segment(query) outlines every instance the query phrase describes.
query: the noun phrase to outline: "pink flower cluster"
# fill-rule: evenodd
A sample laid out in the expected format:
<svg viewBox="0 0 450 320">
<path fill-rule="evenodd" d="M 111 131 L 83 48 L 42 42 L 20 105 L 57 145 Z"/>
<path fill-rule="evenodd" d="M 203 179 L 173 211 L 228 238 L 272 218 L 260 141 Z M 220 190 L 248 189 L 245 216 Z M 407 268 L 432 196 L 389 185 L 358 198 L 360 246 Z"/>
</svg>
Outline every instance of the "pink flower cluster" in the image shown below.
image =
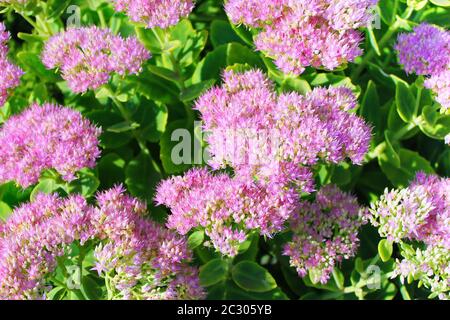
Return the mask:
<svg viewBox="0 0 450 320">
<path fill-rule="evenodd" d="M 273 86 L 261 71 L 253 70 L 242 73 L 226 71 L 223 78 L 223 85 L 212 89 L 199 98 L 195 106 L 201 113 L 212 158 L 209 163 L 214 170 L 232 168 L 235 175 L 209 173 L 206 169 L 194 169 L 183 176 L 166 180 L 159 186 L 156 198 L 157 204 L 163 204 L 172 209 L 167 226 L 184 234 L 197 227 L 203 228 L 215 248 L 225 255 L 233 256 L 238 253 L 239 245 L 244 242 L 249 234 L 255 231 L 269 237 L 283 229 L 286 221 L 295 212 L 299 199 L 299 193 L 315 191 L 311 167 L 320 160 L 333 163 L 344 161 L 347 157 L 356 163 L 360 163 L 368 149 L 370 129 L 361 118 L 349 112 L 356 107 L 356 98 L 348 88 L 317 89 L 305 96 L 293 93 L 277 95 Z"/>
<path fill-rule="evenodd" d="M 23 187 L 27 187 L 37 182 L 42 172 L 47 169 L 54 169 L 67 181 L 74 180 L 76 171 L 86 167 L 94 167 L 96 160 L 99 156 L 98 140 L 101 130 L 93 125 L 78 112 L 72 109 L 50 104 L 39 105 L 35 104 L 19 115 L 14 116 L 8 119 L 0 130 L 0 182 L 13 180 Z"/>
<path fill-rule="evenodd" d="M 275 186 L 265 186 L 246 180 L 241 180 L 237 177 L 233 178 L 226 174 L 213 174 L 204 169 L 193 169 L 181 177 L 174 177 L 161 183 L 157 191 L 156 201 L 159 205 L 163 204 L 171 209 L 171 214 L 166 225 L 184 235 L 192 229 L 198 227 L 202 227 L 216 249 L 226 256 L 235 256 L 238 252 L 239 247 L 247 238 L 249 234 L 255 230 L 259 230 L 262 235 L 269 236 L 283 229 L 284 223 L 296 208 L 297 194 L 291 190 Z"/>
<path fill-rule="evenodd" d="M 398 52 L 400 63 L 404 65 L 404 68 L 407 73 L 413 73 L 430 76 L 425 82 L 425 86 L 433 91 L 437 95 L 436 100 L 441 104 L 444 111 L 450 109 L 450 32 L 429 24 L 423 23 L 414 28 L 413 32 L 408 34 L 400 34 L 395 48 Z"/>
<path fill-rule="evenodd" d="M 0 22 L 0 108 L 4 105 L 9 95 L 10 90 L 16 87 L 20 84 L 20 78 L 23 74 L 23 71 L 21 69 L 10 62 L 7 56 L 8 54 L 8 48 L 6 42 L 9 40 L 10 36 L 9 32 L 7 32 L 4 24 Z"/>
<path fill-rule="evenodd" d="M 336 264 L 355 255 L 359 245 L 358 231 L 363 222 L 366 215 L 366 210 L 360 208 L 355 197 L 340 191 L 335 185 L 327 185 L 318 192 L 314 202 L 304 201 L 300 203 L 299 208 L 290 220 L 290 226 L 293 233 L 293 239 L 284 246 L 284 254 L 290 257 L 290 263 L 302 278 L 308 275 L 313 282 L 319 282 L 325 284 L 328 280 Z"/>
<path fill-rule="evenodd" d="M 191 299 L 203 297 L 203 292 L 198 282 L 197 270 L 186 263 L 192 259 L 185 240 L 144 217 L 146 210 L 145 204 L 125 194 L 120 186 L 97 195 L 97 206 L 89 205 L 84 198 L 75 195 L 63 200 L 55 195 L 38 195 L 35 202 L 25 204 L 15 210 L 5 224 L 0 224 L 0 299 L 36 299 L 45 298 L 48 291 L 52 289 L 52 283 L 47 280 L 57 266 L 57 258 L 71 253 L 69 245 L 76 243 L 84 247 L 88 242 L 95 245 L 94 252 L 95 270 L 107 281 L 108 299 Z"/>
<path fill-rule="evenodd" d="M 363 53 L 359 46 L 363 36 L 355 29 L 368 25 L 373 19 L 372 7 L 377 4 L 378 0 L 335 0 L 331 1 L 319 0 L 304 1 L 282 0 L 259 1 L 255 0 L 230 0 L 225 4 L 225 9 L 231 21 L 237 24 L 242 23 L 250 27 L 257 28 L 261 31 L 256 37 L 255 42 L 257 49 L 274 58 L 277 66 L 285 73 L 302 74 L 307 66 L 333 70 L 353 60 Z"/>
<path fill-rule="evenodd" d="M 349 157 L 355 164 L 361 164 L 368 149 L 372 131 L 363 119 L 349 112 L 356 108 L 357 102 L 356 98 L 350 89 L 342 87 L 336 88 L 317 88 L 304 96 L 296 93 L 277 94 L 272 84 L 261 71 L 254 70 L 243 73 L 236 73 L 232 71 L 226 71 L 223 78 L 223 85 L 212 89 L 198 99 L 195 108 L 201 112 L 212 158 L 209 163 L 215 169 L 231 166 L 238 174 L 265 180 L 278 181 L 302 181 L 301 177 L 306 175 L 304 170 L 299 171 L 299 167 L 315 165 L 320 160 L 337 164 Z M 311 192 L 304 184 L 300 183 L 300 189 Z"/>
<path fill-rule="evenodd" d="M 396 273 L 403 277 L 411 275 L 416 279 L 420 279 L 425 285 L 442 298 L 445 297 L 449 298 L 450 280 L 450 179 L 419 173 L 409 187 L 401 190 L 386 191 L 377 203 L 373 204 L 370 210 L 372 214 L 371 219 L 372 224 L 377 227 L 381 236 L 386 237 L 389 241 L 400 243 L 401 253 L 404 259 L 398 262 Z M 410 241 L 421 242 L 425 244 L 414 249 L 409 245 Z"/>
<path fill-rule="evenodd" d="M 61 70 L 63 78 L 67 81 L 70 88 L 77 93 L 81 93 L 91 89 L 95 89 L 108 82 L 112 74 L 116 73 L 122 76 L 129 74 L 136 74 L 140 72 L 143 63 L 151 57 L 150 53 L 139 42 L 135 37 L 124 38 L 114 35 L 109 29 L 101 29 L 94 26 L 90 27 L 73 28 L 52 37 L 46 42 L 44 50 L 42 54 L 42 59 L 45 66 L 50 69 L 57 68 Z"/>
<path fill-rule="evenodd" d="M 179 22 L 180 18 L 186 17 L 190 14 L 194 7 L 194 4 L 192 0 L 120 0 L 114 0 L 115 6 L 117 10 L 125 12 L 129 16 L 132 21 L 145 24 L 147 28 L 159 27 L 164 29 L 170 26 L 175 25 Z"/>
</svg>

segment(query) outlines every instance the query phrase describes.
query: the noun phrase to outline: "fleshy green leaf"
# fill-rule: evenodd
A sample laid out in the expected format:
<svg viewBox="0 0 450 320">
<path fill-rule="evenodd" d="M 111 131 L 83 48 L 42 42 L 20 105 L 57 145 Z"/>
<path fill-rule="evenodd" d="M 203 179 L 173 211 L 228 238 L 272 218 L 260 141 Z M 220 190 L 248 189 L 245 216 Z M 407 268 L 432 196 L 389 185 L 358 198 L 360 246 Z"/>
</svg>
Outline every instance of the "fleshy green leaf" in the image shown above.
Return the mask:
<svg viewBox="0 0 450 320">
<path fill-rule="evenodd" d="M 264 268 L 258 265 L 257 263 L 249 261 L 242 261 L 235 265 L 232 270 L 232 277 L 235 283 L 240 287 L 245 290 L 255 292 L 266 292 L 274 289 L 277 287 L 277 283 L 270 273 Z"/>
</svg>

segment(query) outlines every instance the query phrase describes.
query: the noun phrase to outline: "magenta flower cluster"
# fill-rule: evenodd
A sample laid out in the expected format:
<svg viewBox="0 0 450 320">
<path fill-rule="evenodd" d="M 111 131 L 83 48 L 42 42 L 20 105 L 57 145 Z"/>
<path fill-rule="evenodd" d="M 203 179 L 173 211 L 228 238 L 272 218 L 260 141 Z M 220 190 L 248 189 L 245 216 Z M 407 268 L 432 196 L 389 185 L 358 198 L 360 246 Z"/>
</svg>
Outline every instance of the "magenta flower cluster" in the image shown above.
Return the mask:
<svg viewBox="0 0 450 320">
<path fill-rule="evenodd" d="M 193 169 L 181 177 L 174 177 L 161 183 L 157 190 L 156 203 L 165 205 L 171 209 L 167 224 L 169 228 L 177 230 L 180 234 L 184 234 L 197 227 L 202 227 L 216 249 L 226 256 L 235 256 L 238 252 L 239 247 L 253 231 L 258 230 L 261 234 L 269 237 L 283 229 L 284 223 L 292 214 L 296 207 L 297 194 L 291 190 L 275 186 L 266 186 L 246 180 L 241 180 L 237 177 L 233 178 L 226 174 L 214 174 L 205 169 Z"/>
<path fill-rule="evenodd" d="M 78 112 L 69 108 L 48 104 L 41 105 L 34 104 L 21 114 L 11 117 L 5 122 L 0 130 L 0 182 L 14 181 L 23 187 L 27 187 L 37 182 L 42 172 L 47 169 L 54 169 L 67 181 L 73 180 L 77 171 L 85 167 L 94 167 L 96 160 L 100 154 L 98 137 L 102 131 L 93 125 Z"/>
<path fill-rule="evenodd" d="M 373 7 L 377 4 L 378 0 L 339 0 L 329 1 L 319 0 L 303 1 L 281 0 L 260 1 L 254 0 L 230 0 L 225 4 L 225 9 L 231 21 L 236 24 L 243 24 L 249 27 L 256 28 L 260 31 L 255 40 L 256 47 L 274 59 L 277 66 L 285 73 L 302 74 L 307 66 L 332 70 L 352 61 L 363 53 L 359 46 L 363 35 L 356 29 L 368 25 L 373 19 Z"/>
<path fill-rule="evenodd" d="M 115 6 L 117 10 L 125 12 L 129 16 L 132 21 L 145 24 L 147 28 L 159 27 L 164 29 L 170 26 L 177 24 L 181 18 L 186 17 L 190 14 L 194 7 L 194 4 L 192 0 L 114 0 Z"/>
<path fill-rule="evenodd" d="M 272 84 L 261 71 L 255 70 L 242 73 L 226 71 L 223 78 L 223 85 L 212 89 L 199 98 L 195 107 L 201 114 L 212 159 L 208 162 L 215 170 L 230 166 L 240 175 L 272 182 L 297 182 L 303 191 L 312 191 L 302 177 L 308 176 L 304 168 L 317 164 L 319 160 L 332 163 L 338 163 L 350 158 L 354 164 L 361 164 L 368 149 L 372 131 L 363 119 L 350 112 L 357 107 L 357 99 L 350 89 L 343 87 L 317 88 L 303 96 L 297 93 L 277 94 Z"/>
<path fill-rule="evenodd" d="M 356 197 L 341 191 L 334 185 L 327 185 L 318 192 L 314 202 L 302 201 L 297 211 L 290 219 L 290 228 L 294 234 L 291 241 L 285 245 L 283 254 L 289 256 L 291 266 L 295 267 L 300 277 L 309 276 L 312 282 L 326 284 L 336 264 L 355 255 L 359 245 L 358 231 L 366 216 L 366 210 L 359 207 Z"/>
<path fill-rule="evenodd" d="M 371 219 L 372 224 L 377 227 L 381 236 L 386 237 L 389 241 L 399 243 L 403 260 L 397 262 L 396 274 L 400 275 L 402 278 L 409 277 L 419 280 L 433 292 L 443 298 L 449 298 L 450 278 L 450 179 L 419 173 L 408 188 L 390 191 L 386 190 L 384 194 L 377 203 L 373 204 L 370 210 L 372 214 Z M 413 241 L 422 243 L 426 246 L 418 246 L 414 248 L 408 244 Z"/>
<path fill-rule="evenodd" d="M 10 90 L 16 87 L 20 84 L 20 78 L 23 74 L 23 71 L 18 67 L 10 62 L 8 58 L 8 51 L 7 41 L 9 40 L 10 36 L 9 32 L 7 32 L 4 24 L 0 22 L 0 108 L 4 105 L 9 95 Z"/>
<path fill-rule="evenodd" d="M 105 280 L 109 299 L 195 299 L 203 297 L 204 293 L 198 282 L 197 270 L 186 263 L 192 258 L 184 239 L 143 217 L 147 212 L 145 204 L 125 194 L 123 188 L 119 186 L 97 195 L 97 206 L 89 205 L 84 198 L 76 195 L 63 199 L 55 195 L 39 194 L 34 202 L 25 204 L 15 210 L 5 224 L 0 224 L 0 299 L 42 299 L 52 288 L 52 284 L 47 279 L 57 267 L 57 258 L 71 254 L 71 244 L 77 243 L 81 246 L 94 244 L 94 269 Z"/>
<path fill-rule="evenodd" d="M 142 68 L 142 64 L 152 56 L 150 54 L 139 41 L 134 37 L 124 38 L 115 35 L 108 29 L 101 29 L 94 26 L 90 27 L 73 28 L 58 34 L 50 38 L 46 43 L 42 55 L 42 59 L 45 66 L 50 69 L 57 68 L 61 70 L 62 76 L 67 82 L 71 90 L 77 93 L 82 93 L 88 90 L 95 89 L 108 82 L 112 74 L 116 73 L 122 76 L 139 73 Z"/>
<path fill-rule="evenodd" d="M 423 23 L 414 28 L 413 33 L 400 34 L 395 48 L 398 52 L 400 62 L 407 73 L 415 73 L 419 75 L 425 75 L 430 77 L 425 82 L 425 86 L 433 91 L 436 95 L 436 100 L 441 104 L 444 111 L 450 109 L 450 32 L 429 24 Z"/>
<path fill-rule="evenodd" d="M 171 209 L 167 226 L 185 234 L 195 228 L 204 229 L 213 246 L 224 255 L 233 256 L 237 254 L 240 246 L 252 232 L 256 232 L 269 237 L 283 229 L 286 221 L 295 213 L 299 200 L 299 194 L 315 191 L 311 166 L 320 161 L 338 163 L 349 158 L 356 163 L 360 163 L 368 149 L 370 129 L 362 119 L 349 112 L 356 107 L 356 98 L 348 88 L 319 88 L 304 96 L 294 93 L 278 95 L 270 82 L 261 71 L 252 70 L 242 73 L 226 71 L 223 78 L 223 85 L 212 89 L 198 99 L 196 107 L 201 113 L 212 159 L 208 162 L 214 170 L 233 168 L 234 176 L 222 173 L 213 174 L 204 169 L 195 169 L 182 176 L 166 180 L 159 186 L 156 198 L 157 203 L 165 205 Z"/>
</svg>

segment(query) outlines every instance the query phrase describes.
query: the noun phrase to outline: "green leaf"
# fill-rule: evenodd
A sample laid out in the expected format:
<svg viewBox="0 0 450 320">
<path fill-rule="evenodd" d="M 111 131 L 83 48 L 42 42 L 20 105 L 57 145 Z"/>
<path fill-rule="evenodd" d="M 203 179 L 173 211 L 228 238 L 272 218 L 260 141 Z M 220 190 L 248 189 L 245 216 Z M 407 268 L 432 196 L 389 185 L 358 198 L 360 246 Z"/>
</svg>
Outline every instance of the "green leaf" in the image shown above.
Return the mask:
<svg viewBox="0 0 450 320">
<path fill-rule="evenodd" d="M 258 265 L 257 263 L 249 261 L 242 261 L 235 265 L 232 270 L 232 277 L 235 283 L 240 287 L 245 290 L 255 292 L 266 292 L 276 288 L 277 284 L 275 280 L 269 272 L 264 268 Z"/>
<path fill-rule="evenodd" d="M 195 84 L 182 90 L 180 94 L 180 99 L 183 101 L 188 102 L 192 101 L 196 99 L 200 96 L 207 90 L 211 88 L 214 84 L 215 82 L 214 78 L 209 80 L 204 81 Z"/>
<path fill-rule="evenodd" d="M 125 181 L 125 167 L 126 163 L 124 159 L 123 159 L 118 155 L 114 153 L 109 153 L 101 158 L 97 165 L 99 174 L 99 178 L 101 182 L 101 189 L 106 189 L 110 188 L 116 184 L 121 183 Z"/>
<path fill-rule="evenodd" d="M 288 92 L 295 91 L 303 95 L 304 95 L 311 91 L 311 88 L 309 84 L 306 80 L 302 80 L 302 79 L 287 77 L 289 78 L 285 78 L 282 84 L 281 88 L 283 92 Z"/>
<path fill-rule="evenodd" d="M 254 47 L 253 39 L 253 35 L 252 34 L 247 28 L 242 25 L 238 26 L 233 24 L 231 24 L 232 29 L 234 30 L 237 35 L 241 38 L 241 40 L 251 47 Z"/>
<path fill-rule="evenodd" d="M 12 210 L 10 206 L 6 203 L 2 201 L 0 201 L 0 220 L 4 221 L 5 222 L 8 218 L 12 212 Z"/>
<path fill-rule="evenodd" d="M 371 80 L 369 80 L 368 85 L 363 98 L 360 111 L 360 114 L 366 119 L 374 126 L 375 130 L 379 130 L 381 126 L 382 121 L 381 114 L 381 109 L 380 111 L 381 105 L 380 100 L 375 83 Z"/>
<path fill-rule="evenodd" d="M 208 52 L 205 57 L 199 62 L 194 73 L 192 77 L 192 83 L 198 83 L 205 80 L 214 79 L 220 79 L 221 70 L 227 66 L 227 57 L 228 45 L 223 45 L 218 47 L 212 51 Z"/>
<path fill-rule="evenodd" d="M 227 281 L 225 285 L 224 299 L 227 300 L 260 300 L 258 301 L 265 300 L 287 300 L 289 299 L 286 295 L 280 288 L 276 288 L 272 290 L 264 292 L 256 292 L 248 291 L 244 290 L 237 285 L 231 281 Z"/>
<path fill-rule="evenodd" d="M 152 73 L 148 70 L 144 70 L 139 76 L 134 76 L 132 75 L 127 77 L 127 80 L 132 84 L 134 89 L 143 96 L 150 100 L 161 102 L 162 104 L 166 104 L 175 103 L 178 101 L 179 92 L 179 88 L 172 82 Z"/>
<path fill-rule="evenodd" d="M 42 42 L 47 40 L 48 38 L 49 37 L 34 34 L 22 33 L 24 32 L 19 32 L 17 35 L 18 38 L 26 41 L 31 43 L 34 42 Z"/>
<path fill-rule="evenodd" d="M 122 132 L 118 133 L 105 130 L 104 129 L 100 137 L 100 145 L 105 148 L 109 148 L 114 149 L 126 145 L 132 138 L 131 132 Z M 104 128 L 110 127 L 122 122 L 123 118 L 117 114 L 110 111 L 104 110 L 96 110 L 96 111 L 87 112 L 86 116 L 96 124 Z"/>
<path fill-rule="evenodd" d="M 46 18 L 49 20 L 55 18 L 56 18 L 63 14 L 68 6 L 72 3 L 72 0 L 58 0 L 56 1 L 52 1 L 51 4 L 48 9 L 49 12 Z"/>
<path fill-rule="evenodd" d="M 450 5 L 450 0 L 430 0 L 430 2 L 438 6 L 447 7 L 449 7 Z"/>
<path fill-rule="evenodd" d="M 194 148 L 192 139 L 194 138 L 193 128 L 186 128 L 186 124 L 185 120 L 178 120 L 169 123 L 165 132 L 162 136 L 160 142 L 160 157 L 164 170 L 169 174 L 184 172 L 193 164 L 193 152 Z M 178 137 L 177 133 L 181 133 Z"/>
<path fill-rule="evenodd" d="M 204 232 L 203 230 L 199 230 L 194 232 L 189 236 L 187 241 L 188 245 L 188 247 L 192 250 L 198 247 L 203 244 L 204 238 Z"/>
<path fill-rule="evenodd" d="M 148 50 L 153 54 L 160 54 L 162 53 L 162 49 L 161 44 L 158 39 L 155 35 L 155 33 L 159 33 L 159 37 L 163 40 L 164 36 L 161 29 L 155 28 L 153 29 L 155 30 L 150 30 L 145 28 L 137 27 L 135 29 L 137 38 L 145 47 Z"/>
<path fill-rule="evenodd" d="M 132 195 L 140 198 L 150 202 L 153 200 L 153 195 L 154 195 L 157 183 L 161 180 L 162 176 L 160 170 L 157 165 L 151 157 L 141 152 L 136 158 L 129 162 L 125 170 L 126 182 L 128 189 Z"/>
<path fill-rule="evenodd" d="M 393 243 L 385 239 L 381 239 L 378 245 L 378 251 L 379 255 L 383 262 L 387 262 L 391 257 L 393 252 Z"/>
<path fill-rule="evenodd" d="M 317 73 L 319 74 L 305 75 L 304 77 L 310 84 L 312 87 L 323 86 L 329 86 L 338 87 L 342 86 L 350 88 L 358 97 L 362 89 L 360 87 L 355 85 L 349 77 L 344 76 L 340 75 L 336 75 L 332 73 Z"/>
<path fill-rule="evenodd" d="M 192 78 L 192 83 L 196 83 L 210 79 L 219 79 L 222 71 L 224 69 L 228 66 L 236 64 L 247 64 L 254 68 L 256 67 L 265 70 L 266 68 L 264 63 L 258 55 L 248 48 L 238 43 L 230 43 L 218 47 L 214 50 L 208 53 L 202 61 L 197 66 Z"/>
<path fill-rule="evenodd" d="M 200 267 L 199 277 L 200 281 L 200 285 L 206 287 L 211 286 L 226 279 L 228 271 L 228 263 L 222 259 L 218 258 L 219 259 L 214 259 L 210 261 L 204 265 Z"/>
<path fill-rule="evenodd" d="M 374 34 L 373 29 L 370 25 L 367 29 L 367 32 L 369 36 L 369 40 L 372 46 L 372 47 L 378 56 L 381 56 L 381 52 L 379 48 L 377 40 Z"/>
<path fill-rule="evenodd" d="M 142 97 L 138 108 L 135 114 L 133 115 L 133 119 L 140 124 L 140 128 L 137 131 L 140 136 L 151 142 L 155 143 L 159 142 L 163 133 L 165 132 L 168 119 L 168 112 L 167 107 L 163 104 L 155 104 L 154 102 Z"/>
<path fill-rule="evenodd" d="M 379 0 L 378 5 L 380 15 L 382 19 L 387 25 L 391 25 L 394 23 L 395 17 L 396 17 L 399 5 L 399 0 Z"/>
<path fill-rule="evenodd" d="M 33 73 L 43 80 L 47 82 L 56 82 L 62 79 L 54 72 L 47 69 L 46 68 L 41 61 L 38 55 L 32 52 L 22 51 L 17 54 L 17 58 L 21 63 L 26 71 Z"/>
<path fill-rule="evenodd" d="M 30 195 L 30 199 L 31 201 L 35 201 L 36 200 L 36 196 L 40 193 L 46 194 L 50 194 L 56 191 L 61 185 L 57 183 L 54 179 L 40 179 L 39 183 L 34 187 Z"/>
<path fill-rule="evenodd" d="M 197 61 L 207 42 L 208 36 L 208 32 L 205 30 L 199 31 L 193 28 L 192 23 L 187 19 L 183 19 L 171 30 L 170 37 L 171 41 L 177 41 L 181 44 L 173 51 L 177 60 L 180 63 L 181 67 L 187 67 Z"/>
<path fill-rule="evenodd" d="M 396 96 L 395 96 L 398 114 L 399 114 L 403 121 L 408 122 L 412 122 L 417 115 L 418 110 L 415 97 L 414 97 L 408 84 L 402 81 L 398 81 L 396 84 Z"/>
<path fill-rule="evenodd" d="M 422 171 L 429 174 L 434 174 L 435 172 L 428 160 L 427 160 L 421 156 L 416 152 L 410 150 L 404 149 L 400 149 L 398 153 L 400 160 L 400 166 L 396 167 L 391 164 L 381 157 L 379 157 L 379 163 L 381 168 L 383 172 L 392 183 L 395 187 L 406 187 L 414 178 L 417 172 Z"/>
<path fill-rule="evenodd" d="M 55 287 L 46 294 L 46 299 L 49 300 L 60 300 L 65 293 L 65 288 L 60 286 L 56 286 L 58 287 Z"/>
<path fill-rule="evenodd" d="M 344 288 L 344 283 L 345 279 L 344 275 L 338 268 L 334 268 L 332 274 L 333 277 L 332 278 L 336 285 L 340 290 L 343 290 Z"/>
<path fill-rule="evenodd" d="M 236 263 L 246 260 L 253 261 L 256 259 L 258 253 L 259 247 L 259 234 L 255 233 L 248 237 L 248 239 L 242 244 L 246 244 L 239 247 L 239 254 L 234 258 L 233 262 Z"/>
<path fill-rule="evenodd" d="M 94 279 L 90 276 L 86 276 L 82 278 L 81 282 L 81 286 L 80 290 L 86 300 L 98 300 L 102 298 L 102 294 L 103 292 L 101 288 L 97 282 L 93 280 Z"/>
<path fill-rule="evenodd" d="M 422 114 L 425 121 L 419 124 L 419 126 L 422 132 L 428 136 L 434 139 L 443 140 L 450 132 L 450 115 L 442 115 L 435 111 L 431 112 L 429 108 L 424 108 Z"/>
<path fill-rule="evenodd" d="M 245 43 L 236 33 L 228 22 L 221 20 L 214 20 L 211 24 L 211 32 L 210 37 L 214 48 L 215 48 L 221 45 L 233 42 L 240 42 L 245 45 Z"/>
<path fill-rule="evenodd" d="M 100 184 L 100 182 L 95 173 L 92 169 L 81 169 L 77 174 L 77 179 L 69 183 L 68 188 L 69 193 L 75 193 L 83 195 L 85 197 L 89 197 L 93 195 L 97 190 Z"/>
<path fill-rule="evenodd" d="M 255 68 L 260 68 L 258 69 L 266 70 L 265 65 L 259 56 L 252 50 L 247 47 L 242 45 L 238 43 L 230 43 L 227 47 L 227 65 L 240 64 L 247 64 Z"/>
<path fill-rule="evenodd" d="M 173 71 L 165 68 L 152 65 L 149 65 L 148 67 L 149 71 L 156 75 L 160 76 L 160 77 L 173 82 L 178 83 L 180 79 L 179 75 Z"/>
</svg>

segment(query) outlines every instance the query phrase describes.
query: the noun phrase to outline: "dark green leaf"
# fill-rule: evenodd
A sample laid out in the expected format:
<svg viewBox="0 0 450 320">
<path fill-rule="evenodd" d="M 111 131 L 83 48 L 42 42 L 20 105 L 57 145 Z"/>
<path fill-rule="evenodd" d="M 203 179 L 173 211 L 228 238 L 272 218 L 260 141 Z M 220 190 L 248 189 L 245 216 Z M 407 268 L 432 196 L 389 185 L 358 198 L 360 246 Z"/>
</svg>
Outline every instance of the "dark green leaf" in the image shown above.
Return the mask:
<svg viewBox="0 0 450 320">
<path fill-rule="evenodd" d="M 277 284 L 275 280 L 269 272 L 265 269 L 254 262 L 248 261 L 242 261 L 235 265 L 232 270 L 232 277 L 236 284 L 243 289 L 248 291 L 257 292 L 266 292 L 276 288 Z"/>
</svg>

